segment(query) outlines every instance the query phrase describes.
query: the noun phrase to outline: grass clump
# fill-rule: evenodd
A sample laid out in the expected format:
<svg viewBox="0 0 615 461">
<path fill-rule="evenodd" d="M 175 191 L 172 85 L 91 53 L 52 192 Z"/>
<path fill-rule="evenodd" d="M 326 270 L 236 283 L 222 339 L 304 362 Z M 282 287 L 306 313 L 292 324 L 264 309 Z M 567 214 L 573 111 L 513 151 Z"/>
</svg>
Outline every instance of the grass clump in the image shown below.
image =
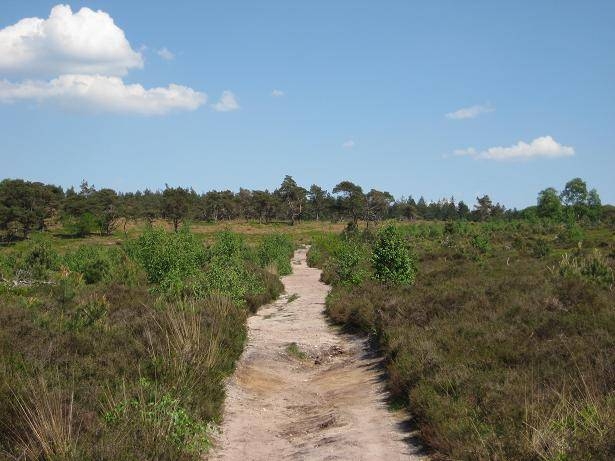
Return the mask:
<svg viewBox="0 0 615 461">
<path fill-rule="evenodd" d="M 304 351 L 302 351 L 296 342 L 290 342 L 286 347 L 286 351 L 288 355 L 293 357 L 299 360 L 305 360 L 309 357 L 308 356 Z"/>
<path fill-rule="evenodd" d="M 292 293 L 287 299 L 287 304 L 289 304 L 300 298 L 300 295 L 296 293 Z"/>
</svg>

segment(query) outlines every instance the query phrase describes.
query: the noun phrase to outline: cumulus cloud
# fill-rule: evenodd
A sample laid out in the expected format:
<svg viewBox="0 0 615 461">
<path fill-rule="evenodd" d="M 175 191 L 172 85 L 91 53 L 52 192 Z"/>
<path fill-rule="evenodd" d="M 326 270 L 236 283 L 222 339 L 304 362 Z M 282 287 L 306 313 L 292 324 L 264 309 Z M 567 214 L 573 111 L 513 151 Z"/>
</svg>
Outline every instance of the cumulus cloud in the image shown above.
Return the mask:
<svg viewBox="0 0 615 461">
<path fill-rule="evenodd" d="M 226 112 L 233 111 L 239 109 L 239 105 L 235 95 L 231 91 L 225 90 L 227 91 L 223 91 L 222 95 L 219 101 L 212 105 L 213 109 L 219 112 Z"/>
<path fill-rule="evenodd" d="M 495 110 L 490 104 L 485 104 L 483 105 L 476 105 L 456 110 L 456 111 L 445 114 L 447 118 L 456 120 L 467 119 L 475 118 L 482 114 L 492 112 Z"/>
<path fill-rule="evenodd" d="M 285 92 L 281 90 L 277 89 L 274 89 L 271 94 L 274 97 L 281 97 L 285 95 Z"/>
<path fill-rule="evenodd" d="M 54 76 L 62 74 L 98 74 L 116 76 L 125 75 L 129 69 L 143 67 L 143 56 L 138 52 L 133 50 L 124 33 L 107 13 L 102 11 L 94 11 L 85 7 L 74 14 L 69 5 L 58 5 L 53 7 L 48 18 L 25 18 L 14 24 L 0 30 L 0 72 L 29 77 Z"/>
<path fill-rule="evenodd" d="M 172 84 L 166 87 L 159 87 L 148 89 L 139 84 L 126 84 L 118 77 L 94 75 L 63 75 L 50 81 L 30 80 L 18 83 L 12 83 L 6 80 L 0 80 L 0 102 L 13 102 L 23 100 L 32 100 L 42 103 L 53 104 L 70 110 L 98 112 L 128 113 L 144 115 L 161 115 L 178 110 L 194 110 L 206 102 L 207 96 L 188 87 Z"/>
<path fill-rule="evenodd" d="M 351 139 L 349 139 L 342 143 L 342 147 L 345 149 L 351 149 L 355 147 L 355 141 Z"/>
<path fill-rule="evenodd" d="M 172 60 L 175 58 L 175 54 L 169 50 L 165 47 L 164 47 L 156 51 L 158 55 L 158 56 L 165 60 Z"/>
<path fill-rule="evenodd" d="M 74 13 L 69 5 L 57 5 L 52 8 L 48 18 L 25 18 L 12 25 L 0 30 L 0 73 L 13 79 L 23 79 L 18 82 L 0 79 L 0 103 L 9 103 L 28 100 L 78 111 L 123 113 L 146 115 L 161 115 L 178 110 L 194 110 L 207 102 L 207 95 L 188 87 L 176 84 L 148 89 L 139 84 L 126 84 L 121 78 L 132 69 L 143 67 L 143 47 L 136 51 L 132 48 L 123 31 L 106 12 L 85 7 Z M 174 58 L 174 54 L 165 47 L 156 51 L 160 57 L 168 60 Z M 232 101 L 223 101 L 225 107 L 232 107 Z"/>
<path fill-rule="evenodd" d="M 480 151 L 472 147 L 456 150 L 452 153 L 456 156 L 468 156 L 479 159 L 497 160 L 526 159 L 537 157 L 542 157 L 551 158 L 572 156 L 575 152 L 573 147 L 560 144 L 550 136 L 545 136 L 534 139 L 529 143 L 522 141 L 508 147 L 496 146 Z"/>
</svg>

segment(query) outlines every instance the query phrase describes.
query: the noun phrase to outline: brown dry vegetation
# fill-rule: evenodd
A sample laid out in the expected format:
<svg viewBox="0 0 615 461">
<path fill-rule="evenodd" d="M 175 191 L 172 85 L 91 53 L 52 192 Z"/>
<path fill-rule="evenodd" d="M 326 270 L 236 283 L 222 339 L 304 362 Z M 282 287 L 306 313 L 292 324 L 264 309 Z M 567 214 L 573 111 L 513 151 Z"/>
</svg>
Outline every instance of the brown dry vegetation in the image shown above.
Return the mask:
<svg viewBox="0 0 615 461">
<path fill-rule="evenodd" d="M 369 258 L 371 233 L 352 238 L 357 252 L 339 251 L 334 237 L 322 239 L 312 247 L 311 263 L 325 267 L 324 279 L 335 284 L 326 306 L 331 319 L 353 330 L 368 333 L 385 356 L 390 390 L 394 398 L 406 403 L 416 419 L 423 438 L 442 458 L 472 460 L 609 460 L 615 458 L 615 293 L 613 289 L 613 264 L 615 256 L 615 240 L 612 228 L 583 229 L 582 241 L 559 225 L 519 223 L 468 226 L 420 225 L 404 227 L 408 244 L 419 258 L 419 272 L 415 285 L 405 288 L 371 280 Z M 354 263 L 354 273 L 365 271 L 361 280 L 344 279 L 344 267 Z M 359 254 L 355 260 L 347 255 Z"/>
</svg>

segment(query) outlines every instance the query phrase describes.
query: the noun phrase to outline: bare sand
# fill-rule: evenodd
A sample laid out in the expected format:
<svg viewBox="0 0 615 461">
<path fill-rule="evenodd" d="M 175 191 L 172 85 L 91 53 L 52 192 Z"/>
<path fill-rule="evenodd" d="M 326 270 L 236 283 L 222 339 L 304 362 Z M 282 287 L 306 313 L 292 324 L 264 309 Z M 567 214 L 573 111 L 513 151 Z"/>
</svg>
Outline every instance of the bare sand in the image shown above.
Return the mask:
<svg viewBox="0 0 615 461">
<path fill-rule="evenodd" d="M 300 249 L 294 254 L 292 274 L 283 278 L 286 293 L 278 300 L 262 308 L 248 321 L 249 333 L 248 344 L 227 387 L 224 418 L 216 447 L 210 455 L 209 459 L 250 461 L 263 460 L 426 460 L 412 432 L 408 432 L 407 414 L 401 411 L 391 412 L 387 407 L 383 380 L 378 358 L 369 353 L 364 340 L 342 334 L 335 328 L 327 324 L 324 314 L 324 304 L 329 287 L 319 281 L 320 271 L 306 265 L 306 249 Z M 300 353 L 290 353 L 287 346 L 296 342 Z"/>
</svg>

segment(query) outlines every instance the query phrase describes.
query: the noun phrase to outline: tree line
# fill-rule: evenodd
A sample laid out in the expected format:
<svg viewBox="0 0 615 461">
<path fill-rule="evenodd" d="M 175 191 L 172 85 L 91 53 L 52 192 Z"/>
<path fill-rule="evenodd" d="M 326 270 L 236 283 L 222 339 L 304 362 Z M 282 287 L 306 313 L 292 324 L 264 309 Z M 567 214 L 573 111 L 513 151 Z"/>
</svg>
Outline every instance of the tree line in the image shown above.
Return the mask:
<svg viewBox="0 0 615 461">
<path fill-rule="evenodd" d="M 498 203 L 494 204 L 488 194 L 478 198 L 472 208 L 462 201 L 456 202 L 454 198 L 428 202 L 421 196 L 417 201 L 413 197 L 396 199 L 389 192 L 372 189 L 365 192 L 361 186 L 347 180 L 339 183 L 330 192 L 315 184 L 307 188 L 302 187 L 288 174 L 274 191 L 241 189 L 237 192 L 213 190 L 200 194 L 191 188 L 165 186 L 165 190 L 149 190 L 121 193 L 109 188 L 98 189 L 84 180 L 78 190 L 19 179 L 5 179 L 0 182 L 0 231 L 5 239 L 26 238 L 33 231 L 45 230 L 51 223 L 61 222 L 65 230 L 72 235 L 81 236 L 96 232 L 107 236 L 130 221 L 166 219 L 171 222 L 176 231 L 183 221 L 215 221 L 240 219 L 262 223 L 286 220 L 292 225 L 301 220 L 346 220 L 354 227 L 362 220 L 368 224 L 386 219 L 411 220 L 457 220 L 480 221 L 491 219 L 545 218 L 554 220 L 599 221 L 603 210 L 599 196 L 595 189 L 588 190 L 587 185 L 581 178 L 575 178 L 567 183 L 561 193 L 551 187 L 538 193 L 537 205 L 523 210 L 509 209 Z"/>
</svg>

